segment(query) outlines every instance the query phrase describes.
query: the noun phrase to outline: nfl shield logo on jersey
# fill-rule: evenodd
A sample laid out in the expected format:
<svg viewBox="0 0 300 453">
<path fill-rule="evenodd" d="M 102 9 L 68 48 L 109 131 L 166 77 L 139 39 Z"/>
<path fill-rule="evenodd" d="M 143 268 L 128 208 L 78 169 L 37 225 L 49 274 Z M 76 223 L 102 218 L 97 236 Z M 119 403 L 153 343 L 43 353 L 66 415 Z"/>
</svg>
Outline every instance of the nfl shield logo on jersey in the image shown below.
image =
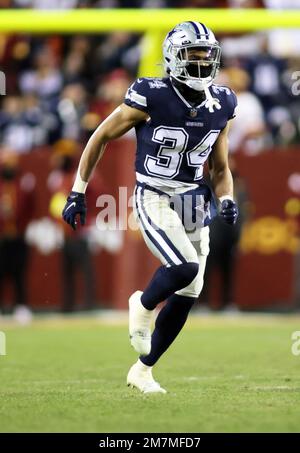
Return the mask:
<svg viewBox="0 0 300 453">
<path fill-rule="evenodd" d="M 196 108 L 192 108 L 189 113 L 190 117 L 195 118 L 197 115 L 197 110 Z"/>
</svg>

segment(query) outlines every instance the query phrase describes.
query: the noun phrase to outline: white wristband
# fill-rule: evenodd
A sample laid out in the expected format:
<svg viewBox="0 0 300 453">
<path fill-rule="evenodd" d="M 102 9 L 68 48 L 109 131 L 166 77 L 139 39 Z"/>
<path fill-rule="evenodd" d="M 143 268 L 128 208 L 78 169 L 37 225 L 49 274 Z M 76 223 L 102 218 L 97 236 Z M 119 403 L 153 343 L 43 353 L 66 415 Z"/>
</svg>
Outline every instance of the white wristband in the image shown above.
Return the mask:
<svg viewBox="0 0 300 453">
<path fill-rule="evenodd" d="M 233 197 L 230 195 L 226 195 L 219 197 L 220 204 L 221 203 L 225 200 L 229 200 L 234 201 Z"/>
<path fill-rule="evenodd" d="M 88 182 L 82 180 L 80 175 L 79 168 L 76 175 L 76 178 L 73 185 L 72 190 L 73 191 L 81 193 L 85 193 L 88 183 Z"/>
</svg>

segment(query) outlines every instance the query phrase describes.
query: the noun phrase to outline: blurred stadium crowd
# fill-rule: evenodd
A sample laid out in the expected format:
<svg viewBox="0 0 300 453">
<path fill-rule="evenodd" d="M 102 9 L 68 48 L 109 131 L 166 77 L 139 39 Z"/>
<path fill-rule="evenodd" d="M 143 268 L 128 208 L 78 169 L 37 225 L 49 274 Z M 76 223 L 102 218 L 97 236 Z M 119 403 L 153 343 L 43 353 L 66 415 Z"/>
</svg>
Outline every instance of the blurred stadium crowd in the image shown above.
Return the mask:
<svg viewBox="0 0 300 453">
<path fill-rule="evenodd" d="M 3 8 L 11 8 L 9 7 L 20 8 L 59 9 L 88 8 L 88 7 L 99 8 L 219 8 L 225 7 L 234 8 L 257 8 L 261 7 L 274 8 L 289 8 L 291 9 L 299 7 L 299 0 L 1 0 L 0 5 Z"/>
<path fill-rule="evenodd" d="M 143 35 L 117 31 L 109 34 L 89 35 L 44 36 L 18 35 L 0 35 L 0 67 L 6 77 L 6 96 L 1 96 L 0 121 L 0 194 L 1 198 L 0 221 L 0 278 L 4 277 L 11 257 L 11 273 L 15 279 L 17 305 L 24 305 L 26 299 L 24 270 L 27 266 L 27 241 L 24 237 L 25 229 L 32 219 L 34 183 L 30 177 L 24 178 L 13 187 L 13 193 L 6 182 L 12 178 L 12 168 L 17 165 L 16 156 L 32 153 L 37 149 L 52 150 L 52 167 L 55 172 L 48 177 L 48 189 L 53 195 L 49 210 L 53 218 L 60 222 L 61 205 L 65 196 L 57 204 L 57 193 L 68 193 L 74 170 L 74 156 L 78 156 L 78 144 L 84 144 L 100 122 L 121 102 L 130 83 L 137 77 L 140 58 L 143 48 Z M 300 112 L 299 93 L 293 89 L 300 66 L 300 30 L 276 30 L 251 34 L 217 35 L 223 50 L 222 65 L 217 82 L 235 89 L 238 99 L 238 112 L 230 133 L 230 152 L 251 155 L 258 154 L 270 148 L 286 149 L 300 140 Z M 71 8 L 92 7 L 96 8 L 119 7 L 237 7 L 300 8 L 300 0 L 217 0 L 213 1 L 199 0 L 125 0 L 1 0 L 1 8 Z M 72 236 L 70 230 L 64 230 L 65 240 L 55 239 L 62 245 L 65 288 L 63 306 L 67 312 L 71 309 L 73 295 L 70 289 L 76 266 L 80 265 L 86 281 L 85 307 L 91 306 L 94 299 L 91 265 L 86 237 L 91 235 Z M 50 225 L 46 233 L 43 229 L 42 242 L 45 247 L 45 238 L 50 236 Z M 99 194 L 104 188 L 98 187 L 94 190 Z M 32 234 L 34 240 L 37 235 L 35 229 Z"/>
<path fill-rule="evenodd" d="M 0 118 L 0 143 L 2 148 L 12 148 L 19 153 L 29 152 L 37 146 L 52 144 L 62 138 L 84 142 L 100 121 L 121 101 L 128 86 L 137 74 L 143 39 L 140 35 L 115 31 L 107 35 L 89 36 L 0 36 L 0 65 L 6 76 L 6 96 L 2 98 Z M 231 152 L 242 149 L 246 153 L 256 153 L 270 146 L 291 144 L 299 141 L 300 131 L 299 117 L 300 109 L 298 98 L 292 90 L 293 76 L 300 66 L 299 31 L 276 30 L 266 33 L 228 36 L 218 35 L 223 49 L 222 69 L 217 82 L 230 86 L 237 92 L 239 103 L 239 115 L 231 133 Z M 91 1 L 75 1 L 16 0 L 2 3 L 7 6 L 43 8 L 56 6 L 70 8 L 91 6 L 96 7 L 201 6 L 255 6 L 300 7 L 300 0 L 285 2 L 278 0 L 261 2 L 236 0 L 207 2 L 203 1 Z"/>
</svg>

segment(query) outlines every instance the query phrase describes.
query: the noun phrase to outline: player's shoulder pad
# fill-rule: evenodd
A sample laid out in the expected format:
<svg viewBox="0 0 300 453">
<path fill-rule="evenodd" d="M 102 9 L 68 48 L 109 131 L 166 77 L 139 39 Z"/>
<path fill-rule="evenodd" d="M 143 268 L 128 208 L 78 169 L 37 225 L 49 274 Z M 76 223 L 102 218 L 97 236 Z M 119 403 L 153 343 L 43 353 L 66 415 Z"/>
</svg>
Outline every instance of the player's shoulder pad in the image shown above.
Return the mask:
<svg viewBox="0 0 300 453">
<path fill-rule="evenodd" d="M 226 86 L 223 86 L 215 84 L 213 86 L 212 84 L 212 89 L 213 95 L 215 95 L 220 99 L 221 103 L 222 106 L 222 104 L 227 107 L 226 108 L 228 112 L 228 119 L 231 119 L 235 117 L 235 111 L 237 104 L 237 97 L 234 91 L 230 88 Z"/>
<path fill-rule="evenodd" d="M 124 99 L 126 104 L 139 109 L 147 111 L 151 106 L 151 101 L 155 94 L 155 93 L 162 88 L 168 88 L 168 86 L 162 78 L 151 78 L 145 77 L 136 79 L 128 89 Z"/>
</svg>

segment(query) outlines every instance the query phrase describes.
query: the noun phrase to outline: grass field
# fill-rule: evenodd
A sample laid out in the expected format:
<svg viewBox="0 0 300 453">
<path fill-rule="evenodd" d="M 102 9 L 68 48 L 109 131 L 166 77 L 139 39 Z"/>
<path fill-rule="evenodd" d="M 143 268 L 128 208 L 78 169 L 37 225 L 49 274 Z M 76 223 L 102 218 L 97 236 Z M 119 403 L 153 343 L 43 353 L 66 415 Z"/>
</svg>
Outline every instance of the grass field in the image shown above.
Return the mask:
<svg viewBox="0 0 300 453">
<path fill-rule="evenodd" d="M 18 327 L 5 322 L 0 329 L 6 333 L 7 345 L 7 356 L 0 356 L 0 432 L 7 432 L 277 432 L 300 432 L 300 357 L 291 354 L 291 333 L 300 329 L 300 318 L 289 316 L 206 316 L 192 317 L 177 341 L 161 360 L 154 374 L 155 378 L 168 390 L 168 394 L 147 396 L 125 386 L 127 370 L 137 357 L 129 345 L 126 321 L 111 322 L 100 318 L 47 319 L 35 321 L 31 327 Z"/>
</svg>

